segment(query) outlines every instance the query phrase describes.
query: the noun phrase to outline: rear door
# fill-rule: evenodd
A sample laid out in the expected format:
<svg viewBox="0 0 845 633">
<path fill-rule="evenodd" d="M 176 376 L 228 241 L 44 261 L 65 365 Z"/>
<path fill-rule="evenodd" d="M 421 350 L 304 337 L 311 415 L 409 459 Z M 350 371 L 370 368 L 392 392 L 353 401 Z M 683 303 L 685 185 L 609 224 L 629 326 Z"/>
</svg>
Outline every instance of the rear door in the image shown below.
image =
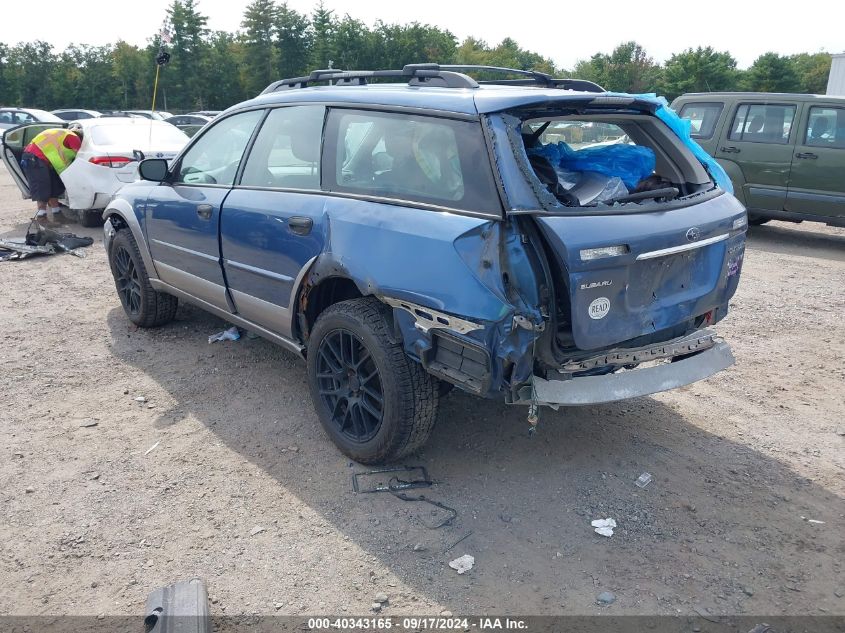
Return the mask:
<svg viewBox="0 0 845 633">
<path fill-rule="evenodd" d="M 747 102 L 739 101 L 736 106 L 714 154 L 717 159 L 736 163 L 743 174 L 745 199 L 749 210 L 770 210 L 781 211 L 785 206 L 794 146 L 797 135 L 797 122 L 800 115 L 800 104 L 780 102 Z"/>
<path fill-rule="evenodd" d="M 325 108 L 319 105 L 304 105 L 272 109 L 263 124 L 250 151 L 239 183 L 227 197 L 223 206 L 220 236 L 224 269 L 229 290 L 238 314 L 283 336 L 291 335 L 291 306 L 296 279 L 305 265 L 321 251 L 325 234 L 324 217 L 325 199 L 320 193 L 320 151 Z"/>
<path fill-rule="evenodd" d="M 68 123 L 35 123 L 26 125 L 22 125 L 6 130 L 2 137 L 2 160 L 25 199 L 30 197 L 29 185 L 21 167 L 20 162 L 24 149 L 38 133 L 48 129 L 66 128 Z"/>
<path fill-rule="evenodd" d="M 796 213 L 845 219 L 845 106 L 831 104 L 807 105 L 794 155 L 785 210 Z"/>
<path fill-rule="evenodd" d="M 227 117 L 208 130 L 188 149 L 176 165 L 168 182 L 162 183 L 151 191 L 146 207 L 146 223 L 147 239 L 158 275 L 162 280 L 219 308 L 229 309 L 226 293 L 219 244 L 219 227 L 221 207 L 233 184 L 246 147 L 263 114 L 263 109 L 239 113 Z"/>
</svg>

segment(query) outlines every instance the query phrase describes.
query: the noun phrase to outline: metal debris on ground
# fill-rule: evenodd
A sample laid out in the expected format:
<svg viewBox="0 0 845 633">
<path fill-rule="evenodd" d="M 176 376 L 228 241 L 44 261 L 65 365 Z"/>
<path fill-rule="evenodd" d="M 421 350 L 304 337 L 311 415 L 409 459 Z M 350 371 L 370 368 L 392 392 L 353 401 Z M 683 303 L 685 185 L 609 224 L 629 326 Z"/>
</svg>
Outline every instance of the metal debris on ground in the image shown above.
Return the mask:
<svg viewBox="0 0 845 633">
<path fill-rule="evenodd" d="M 147 598 L 144 622 L 145 630 L 149 633 L 165 633 L 177 631 L 181 633 L 210 633 L 212 629 L 209 611 L 207 590 L 204 581 L 197 577 L 190 580 L 179 582 L 153 591 Z"/>
<path fill-rule="evenodd" d="M 460 538 L 451 545 L 444 550 L 444 554 L 447 553 L 460 543 L 464 541 L 466 539 L 473 534 L 473 531 L 470 531 L 462 537 Z"/>
<path fill-rule="evenodd" d="M 240 332 L 236 326 L 233 326 L 225 330 L 212 335 L 208 337 L 208 343 L 210 344 L 214 342 L 230 340 L 235 341 L 240 339 Z"/>
<path fill-rule="evenodd" d="M 446 511 L 448 514 L 443 520 L 433 525 L 423 524 L 430 529 L 437 529 L 452 524 L 458 513 L 455 509 L 448 506 L 440 502 L 429 499 L 422 495 L 412 497 L 400 492 L 390 491 L 394 496 L 404 501 L 425 503 Z"/>
<path fill-rule="evenodd" d="M 644 488 L 650 484 L 653 479 L 651 474 L 647 472 L 643 472 L 637 479 L 634 483 L 640 488 Z"/>
<path fill-rule="evenodd" d="M 613 528 L 617 527 L 616 521 L 611 518 L 594 520 L 590 523 L 595 529 L 594 531 L 598 534 L 607 537 L 611 537 L 613 534 Z"/>
<path fill-rule="evenodd" d="M 449 567 L 457 571 L 457 573 L 461 575 L 472 569 L 475 561 L 474 557 L 470 555 L 464 555 L 449 562 Z"/>
<path fill-rule="evenodd" d="M 421 466 L 404 466 L 400 467 L 374 470 L 352 474 L 352 484 L 354 492 L 363 494 L 381 492 L 392 492 L 425 487 L 430 487 L 433 483 L 429 478 L 426 469 Z M 384 482 L 382 477 L 377 477 L 390 473 L 418 473 L 418 477 L 411 477 L 406 474 L 403 478 L 393 477 Z M 361 479 L 378 478 L 373 486 L 366 488 L 361 487 Z"/>
</svg>

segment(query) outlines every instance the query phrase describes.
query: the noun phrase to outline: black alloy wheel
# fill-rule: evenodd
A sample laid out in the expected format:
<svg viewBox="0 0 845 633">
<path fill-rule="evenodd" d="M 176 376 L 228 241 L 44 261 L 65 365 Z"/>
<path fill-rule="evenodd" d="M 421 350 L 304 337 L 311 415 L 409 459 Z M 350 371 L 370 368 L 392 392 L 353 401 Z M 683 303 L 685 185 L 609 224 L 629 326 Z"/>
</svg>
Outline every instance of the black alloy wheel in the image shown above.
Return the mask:
<svg viewBox="0 0 845 633">
<path fill-rule="evenodd" d="M 378 432 L 384 416 L 384 395 L 380 373 L 371 354 L 361 339 L 352 332 L 345 329 L 335 329 L 325 336 L 318 347 L 316 363 L 318 392 L 322 402 L 330 413 L 332 422 L 343 436 L 354 442 L 362 443 L 371 440 Z"/>
</svg>

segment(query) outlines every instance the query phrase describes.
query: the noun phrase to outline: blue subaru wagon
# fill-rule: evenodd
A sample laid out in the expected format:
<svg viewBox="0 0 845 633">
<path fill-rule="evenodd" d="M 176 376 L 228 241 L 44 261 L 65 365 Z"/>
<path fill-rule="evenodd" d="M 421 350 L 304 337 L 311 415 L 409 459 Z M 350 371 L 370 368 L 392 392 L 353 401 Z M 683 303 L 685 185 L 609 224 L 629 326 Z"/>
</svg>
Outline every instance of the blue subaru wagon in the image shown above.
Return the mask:
<svg viewBox="0 0 845 633">
<path fill-rule="evenodd" d="M 139 166 L 141 180 L 122 189 L 104 211 L 106 246 L 118 294 L 129 320 L 142 327 L 160 326 L 174 318 L 180 298 L 304 356 L 313 403 L 326 432 L 343 452 L 363 464 L 395 460 L 423 445 L 434 427 L 440 398 L 454 386 L 474 395 L 528 406 L 529 422 L 536 423 L 538 408 L 602 403 L 659 392 L 701 380 L 734 363 L 729 347 L 709 327 L 725 317 L 740 276 L 747 223 L 745 208 L 733 197 L 726 175 L 689 137 L 689 130 L 661 98 L 607 92 L 589 82 L 508 69 L 420 64 L 398 70 L 356 71 L 325 70 L 271 84 L 259 97 L 232 107 L 206 126 L 174 160 L 146 159 Z"/>
</svg>

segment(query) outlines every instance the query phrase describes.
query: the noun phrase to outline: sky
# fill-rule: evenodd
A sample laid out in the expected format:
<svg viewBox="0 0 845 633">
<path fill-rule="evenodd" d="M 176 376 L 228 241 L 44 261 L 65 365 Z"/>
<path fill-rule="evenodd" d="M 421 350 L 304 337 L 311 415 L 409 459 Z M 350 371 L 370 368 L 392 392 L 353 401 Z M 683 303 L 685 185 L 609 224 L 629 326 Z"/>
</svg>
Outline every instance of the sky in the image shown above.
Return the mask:
<svg viewBox="0 0 845 633">
<path fill-rule="evenodd" d="M 817 0 L 810 5 L 791 5 L 770 1 L 708 0 L 704 2 L 661 2 L 646 10 L 643 0 L 605 0 L 594 2 L 537 1 L 529 5 L 518 4 L 522 11 L 511 10 L 505 1 L 465 2 L 458 0 L 427 0 L 420 2 L 381 0 L 325 0 L 324 5 L 341 17 L 346 13 L 371 25 L 378 19 L 388 23 L 422 22 L 446 29 L 461 39 L 471 35 L 493 45 L 510 36 L 522 47 L 552 58 L 559 67 L 571 69 L 577 61 L 598 52 L 609 53 L 620 41 L 637 40 L 658 63 L 689 47 L 708 46 L 733 54 L 740 68 L 747 68 L 759 55 L 771 51 L 783 54 L 824 51 L 834 53 L 845 52 L 842 25 L 845 21 L 845 7 L 840 0 Z M 171 0 L 75 0 L 71 1 L 40 0 L 37 13 L 49 19 L 37 21 L 25 2 L 14 2 L 4 9 L 0 27 L 0 41 L 8 44 L 44 38 L 60 51 L 71 43 L 101 45 L 121 39 L 140 46 L 159 29 Z M 199 8 L 209 18 L 208 25 L 213 30 L 237 31 L 248 0 L 199 0 Z M 288 0 L 289 7 L 309 14 L 317 2 L 313 0 Z"/>
</svg>

